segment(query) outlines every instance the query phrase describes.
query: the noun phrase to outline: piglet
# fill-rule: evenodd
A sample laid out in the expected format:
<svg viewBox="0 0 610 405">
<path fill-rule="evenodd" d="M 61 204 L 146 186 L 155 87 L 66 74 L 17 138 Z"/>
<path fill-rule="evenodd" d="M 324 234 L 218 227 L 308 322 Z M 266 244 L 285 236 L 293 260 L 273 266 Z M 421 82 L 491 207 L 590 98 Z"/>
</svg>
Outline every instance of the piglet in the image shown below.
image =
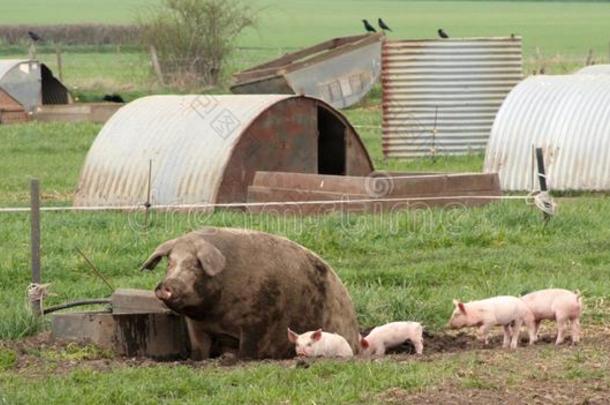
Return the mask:
<svg viewBox="0 0 610 405">
<path fill-rule="evenodd" d="M 519 335 L 522 324 L 527 326 L 529 334 L 529 344 L 533 344 L 536 340 L 535 335 L 535 325 L 534 316 L 524 301 L 519 298 L 511 296 L 500 296 L 481 300 L 464 303 L 454 299 L 455 308 L 449 322 L 448 326 L 455 329 L 466 327 L 479 327 L 478 332 L 479 339 L 488 345 L 488 332 L 493 326 L 500 325 L 504 327 L 504 334 L 503 347 L 517 348 Z M 514 332 L 511 327 L 514 326 Z"/>
<path fill-rule="evenodd" d="M 571 337 L 574 344 L 578 343 L 580 339 L 580 317 L 582 310 L 582 299 L 578 291 L 574 292 L 563 289 L 546 289 L 529 293 L 521 298 L 528 306 L 532 312 L 535 318 L 535 331 L 536 339 L 538 336 L 538 330 L 542 320 L 556 320 L 557 324 L 557 332 L 556 345 L 563 343 L 565 331 L 569 321 L 571 324 Z"/>
<path fill-rule="evenodd" d="M 320 329 L 313 331 L 306 332 L 300 335 L 288 328 L 288 338 L 291 343 L 294 343 L 297 355 L 301 357 L 353 357 L 353 351 L 346 339 L 337 334 L 325 332 Z"/>
<path fill-rule="evenodd" d="M 409 339 L 414 346 L 417 354 L 422 354 L 423 350 L 423 329 L 421 323 L 413 322 L 401 321 L 403 322 L 392 322 L 375 328 L 365 337 L 360 339 L 361 352 L 366 355 L 384 355 L 386 350 L 400 345 Z"/>
</svg>

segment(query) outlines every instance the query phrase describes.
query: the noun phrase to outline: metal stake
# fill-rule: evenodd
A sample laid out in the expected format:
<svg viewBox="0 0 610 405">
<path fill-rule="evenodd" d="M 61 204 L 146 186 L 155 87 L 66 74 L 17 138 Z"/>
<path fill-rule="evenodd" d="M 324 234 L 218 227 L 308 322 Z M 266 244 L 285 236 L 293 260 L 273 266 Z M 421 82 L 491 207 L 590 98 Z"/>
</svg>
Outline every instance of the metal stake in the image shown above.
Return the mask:
<svg viewBox="0 0 610 405">
<path fill-rule="evenodd" d="M 37 284 L 41 284 L 41 245 L 40 241 L 41 237 L 40 222 L 40 184 L 38 179 L 32 179 L 31 184 L 31 261 L 32 283 Z M 32 308 L 32 312 L 37 316 L 41 316 L 41 298 L 31 302 Z"/>
<path fill-rule="evenodd" d="M 543 151 L 541 147 L 536 147 L 536 157 L 538 173 L 538 179 L 540 187 L 540 192 L 547 192 L 548 190 L 546 178 L 545 167 L 544 162 Z M 545 224 L 548 222 L 551 216 L 547 212 L 543 212 L 543 216 Z M 545 202 L 544 204 L 546 208 L 551 208 L 550 204 Z"/>
</svg>

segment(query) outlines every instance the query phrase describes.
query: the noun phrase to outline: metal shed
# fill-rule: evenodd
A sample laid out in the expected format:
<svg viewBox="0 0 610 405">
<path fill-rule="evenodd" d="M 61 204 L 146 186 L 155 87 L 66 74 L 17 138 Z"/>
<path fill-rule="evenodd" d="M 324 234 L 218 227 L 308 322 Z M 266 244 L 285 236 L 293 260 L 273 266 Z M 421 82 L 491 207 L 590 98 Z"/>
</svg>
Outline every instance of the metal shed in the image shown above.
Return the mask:
<svg viewBox="0 0 610 405">
<path fill-rule="evenodd" d="M 312 96 L 323 100 L 336 108 L 345 108 L 357 103 L 367 94 L 378 80 L 381 69 L 381 50 L 384 33 L 375 33 L 332 39 L 298 51 L 286 54 L 281 57 L 234 74 L 235 81 L 230 90 L 236 94 L 295 94 Z"/>
<path fill-rule="evenodd" d="M 91 147 L 82 170 L 74 204 L 78 206 L 119 206 L 143 204 L 147 199 L 150 161 L 152 168 L 150 178 L 152 203 L 166 205 L 207 203 L 246 202 L 247 189 L 257 171 L 278 171 L 363 176 L 373 171 L 373 165 L 359 136 L 343 115 L 321 100 L 304 96 L 284 95 L 167 95 L 145 97 L 128 104 L 115 113 L 101 130 Z"/>
<path fill-rule="evenodd" d="M 499 111 L 494 123 L 486 153 L 484 168 L 485 172 L 499 172 L 502 190 L 530 190 L 538 188 L 534 175 L 533 147 L 543 147 L 550 190 L 610 190 L 610 77 L 605 75 L 564 75 L 560 76 L 533 76 L 520 83 L 509 95 Z"/>
<path fill-rule="evenodd" d="M 4 90 L 7 94 L 20 103 L 27 112 L 32 112 L 37 107 L 44 104 L 67 104 L 71 102 L 71 98 L 67 89 L 58 79 L 54 77 L 50 69 L 45 65 L 35 60 L 21 59 L 9 59 L 5 60 L 0 60 L 0 89 Z"/>
<path fill-rule="evenodd" d="M 594 65 L 586 66 L 578 70 L 575 74 L 595 74 L 610 75 L 610 64 L 597 64 L 599 65 Z"/>
<path fill-rule="evenodd" d="M 383 112 L 383 151 L 387 158 L 411 158 L 441 154 L 465 154 L 484 150 L 495 115 L 507 94 L 522 78 L 522 46 L 520 37 L 475 38 L 420 40 L 390 40 L 384 42 L 382 58 Z"/>
</svg>

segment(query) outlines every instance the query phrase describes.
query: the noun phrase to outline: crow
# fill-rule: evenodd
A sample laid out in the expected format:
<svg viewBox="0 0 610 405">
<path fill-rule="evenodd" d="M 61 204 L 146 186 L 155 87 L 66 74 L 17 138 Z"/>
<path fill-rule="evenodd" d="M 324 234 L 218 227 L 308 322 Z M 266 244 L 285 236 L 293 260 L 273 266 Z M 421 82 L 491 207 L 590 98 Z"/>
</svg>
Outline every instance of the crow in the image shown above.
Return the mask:
<svg viewBox="0 0 610 405">
<path fill-rule="evenodd" d="M 367 32 L 376 32 L 375 28 L 365 19 L 362 20 L 362 21 Z"/>
<path fill-rule="evenodd" d="M 442 29 L 438 29 L 438 34 L 440 38 L 447 39 L 449 38 L 448 34 L 444 32 L 445 31 L 441 28 Z"/>
<path fill-rule="evenodd" d="M 124 99 L 119 95 L 115 93 L 110 95 L 108 94 L 107 94 L 103 97 L 103 101 L 117 103 L 124 103 Z"/>
<path fill-rule="evenodd" d="M 34 33 L 36 32 L 28 31 L 28 35 L 32 41 L 37 42 L 41 40 L 42 40 L 42 36 L 41 38 L 38 34 Z"/>
<path fill-rule="evenodd" d="M 378 18 L 378 24 L 381 29 L 384 30 L 392 31 L 390 27 L 380 18 Z"/>
</svg>

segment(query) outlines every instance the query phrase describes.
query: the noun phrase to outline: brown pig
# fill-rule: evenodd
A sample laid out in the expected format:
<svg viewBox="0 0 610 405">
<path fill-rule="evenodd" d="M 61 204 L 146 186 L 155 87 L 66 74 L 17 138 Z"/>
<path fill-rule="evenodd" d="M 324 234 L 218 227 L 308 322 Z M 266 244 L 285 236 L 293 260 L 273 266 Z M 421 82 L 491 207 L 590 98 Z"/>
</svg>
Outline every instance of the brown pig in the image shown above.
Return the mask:
<svg viewBox="0 0 610 405">
<path fill-rule="evenodd" d="M 238 342 L 237 358 L 286 358 L 294 356 L 294 345 L 285 338 L 288 326 L 304 331 L 322 328 L 326 331 L 342 335 L 354 351 L 358 350 L 359 332 L 354 307 L 347 291 L 332 268 L 313 252 L 285 238 L 250 230 L 208 227 L 168 241 L 158 246 L 142 267 L 152 270 L 164 257 L 168 257 L 168 268 L 164 279 L 155 289 L 156 296 L 173 310 L 186 316 L 193 358 L 200 359 L 209 357 L 211 343 L 219 337 L 231 338 Z"/>
</svg>

